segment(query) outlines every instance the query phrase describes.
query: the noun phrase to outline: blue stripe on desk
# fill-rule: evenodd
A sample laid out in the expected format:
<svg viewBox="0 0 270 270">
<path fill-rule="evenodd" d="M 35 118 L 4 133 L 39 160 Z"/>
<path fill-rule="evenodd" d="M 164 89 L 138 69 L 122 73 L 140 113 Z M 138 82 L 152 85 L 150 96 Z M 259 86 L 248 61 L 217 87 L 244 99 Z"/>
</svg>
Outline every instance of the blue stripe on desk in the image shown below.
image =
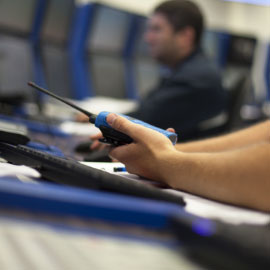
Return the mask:
<svg viewBox="0 0 270 270">
<path fill-rule="evenodd" d="M 42 213 L 42 212 L 50 214 L 76 216 L 84 218 L 97 219 L 112 222 L 140 225 L 151 228 L 162 229 L 168 226 L 170 217 L 174 215 L 187 215 L 180 206 L 174 204 L 138 198 L 92 190 L 86 190 L 70 187 L 44 183 L 40 184 L 19 183 L 8 179 L 1 179 L 0 184 L 0 206 L 9 208 L 24 209 L 35 212 Z"/>
</svg>

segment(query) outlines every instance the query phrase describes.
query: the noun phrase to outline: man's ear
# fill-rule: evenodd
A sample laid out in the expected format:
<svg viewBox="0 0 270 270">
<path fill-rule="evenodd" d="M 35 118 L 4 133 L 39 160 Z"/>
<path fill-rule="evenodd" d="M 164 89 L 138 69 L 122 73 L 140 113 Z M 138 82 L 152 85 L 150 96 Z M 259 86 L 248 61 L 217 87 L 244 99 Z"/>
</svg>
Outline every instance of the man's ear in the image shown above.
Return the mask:
<svg viewBox="0 0 270 270">
<path fill-rule="evenodd" d="M 183 46 L 193 47 L 195 43 L 195 31 L 193 27 L 188 26 L 184 28 L 177 32 L 177 38 L 179 43 Z"/>
</svg>

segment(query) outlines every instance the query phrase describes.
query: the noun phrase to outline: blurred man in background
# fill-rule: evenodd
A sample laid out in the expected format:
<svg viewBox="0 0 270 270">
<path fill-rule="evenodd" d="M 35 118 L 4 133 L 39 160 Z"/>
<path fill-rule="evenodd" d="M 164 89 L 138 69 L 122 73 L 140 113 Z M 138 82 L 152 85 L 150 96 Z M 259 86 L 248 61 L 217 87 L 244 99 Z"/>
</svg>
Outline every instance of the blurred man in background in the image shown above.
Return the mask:
<svg viewBox="0 0 270 270">
<path fill-rule="evenodd" d="M 200 46 L 201 37 L 204 29 L 204 22 L 202 14 L 199 8 L 192 2 L 188 0 L 171 0 L 163 3 L 156 7 L 148 22 L 148 27 L 145 35 L 145 39 L 149 46 L 151 56 L 164 66 L 168 67 L 167 75 L 161 78 L 159 83 L 155 88 L 150 91 L 148 95 L 139 102 L 138 108 L 134 111 L 127 114 L 128 115 L 164 129 L 170 126 L 174 127 L 181 141 L 197 138 L 203 135 L 199 127 L 202 122 L 216 116 L 225 111 L 226 107 L 226 93 L 221 84 L 221 77 L 216 67 L 204 54 Z"/>
<path fill-rule="evenodd" d="M 200 135 L 199 124 L 203 121 L 212 118 L 225 110 L 226 102 L 226 94 L 221 84 L 221 77 L 215 66 L 209 61 L 200 48 L 201 37 L 204 29 L 204 22 L 202 14 L 199 8 L 192 2 L 188 0 L 171 0 L 163 3 L 156 7 L 149 20 L 148 27 L 145 35 L 145 39 L 149 46 L 151 56 L 161 64 L 169 67 L 169 73 L 166 77 L 162 77 L 159 84 L 141 101 L 137 110 L 128 115 L 162 128 L 173 126 L 178 134 L 180 140 L 189 139 Z"/>
</svg>

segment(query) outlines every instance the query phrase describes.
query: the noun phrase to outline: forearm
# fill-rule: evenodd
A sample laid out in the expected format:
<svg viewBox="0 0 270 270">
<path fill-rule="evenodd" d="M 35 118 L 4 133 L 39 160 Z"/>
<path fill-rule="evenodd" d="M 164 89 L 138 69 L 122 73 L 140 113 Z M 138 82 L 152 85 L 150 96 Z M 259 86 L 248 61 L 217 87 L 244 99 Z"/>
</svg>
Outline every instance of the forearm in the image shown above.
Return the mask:
<svg viewBox="0 0 270 270">
<path fill-rule="evenodd" d="M 116 130 L 126 134 L 134 139 L 134 143 L 128 144 L 111 149 L 110 155 L 125 164 L 128 172 L 133 173 L 155 180 L 165 182 L 173 188 L 179 189 L 210 198 L 221 201 L 267 211 L 270 211 L 270 143 L 268 139 L 269 134 L 263 129 L 257 144 L 255 144 L 255 140 L 248 146 L 229 151 L 210 153 L 187 153 L 176 150 L 168 139 L 158 132 L 133 123 L 122 117 L 110 113 L 107 118 L 107 122 Z M 269 121 L 262 125 L 269 125 Z"/>
<path fill-rule="evenodd" d="M 160 164 L 162 173 L 161 178 L 173 188 L 179 189 L 212 199 L 216 200 L 266 211 L 270 211 L 270 143 L 263 143 L 236 150 L 218 153 L 173 153 L 170 158 L 163 162 L 164 165 Z"/>
<path fill-rule="evenodd" d="M 208 139 L 204 140 L 187 143 L 182 144 L 180 143 L 176 145 L 176 149 L 180 151 L 187 152 L 217 152 L 221 151 L 230 150 L 254 144 L 260 142 L 270 142 L 270 120 L 263 122 L 251 127 L 244 129 L 240 131 L 229 134 L 222 136 L 216 137 L 212 139 Z"/>
</svg>

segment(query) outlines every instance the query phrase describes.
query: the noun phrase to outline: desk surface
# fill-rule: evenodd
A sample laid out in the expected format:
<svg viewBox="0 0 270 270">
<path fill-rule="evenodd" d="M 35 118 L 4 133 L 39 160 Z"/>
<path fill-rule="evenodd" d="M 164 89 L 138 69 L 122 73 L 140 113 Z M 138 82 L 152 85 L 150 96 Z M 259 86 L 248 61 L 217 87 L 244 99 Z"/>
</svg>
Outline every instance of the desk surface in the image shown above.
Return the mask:
<svg viewBox="0 0 270 270">
<path fill-rule="evenodd" d="M 140 233 L 140 238 L 125 235 L 115 234 L 103 225 L 99 223 L 99 228 L 103 226 L 103 229 L 96 229 L 91 222 L 86 223 L 81 220 L 74 219 L 66 224 L 61 223 L 57 224 L 32 221 L 28 219 L 16 219 L 8 217 L 4 217 L 0 215 L 0 269 L 7 270 L 25 269 L 29 270 L 44 269 L 48 270 L 77 269 L 81 270 L 88 269 L 98 269 L 102 270 L 111 269 L 123 270 L 130 269 L 168 270 L 179 269 L 183 270 L 200 269 L 204 269 L 191 261 L 178 251 L 175 241 L 168 236 L 166 241 L 164 237 L 162 241 L 155 241 L 161 237 L 149 238 L 147 232 Z M 125 228 L 121 228 L 125 233 Z"/>
<path fill-rule="evenodd" d="M 222 203 L 208 199 L 188 193 L 181 191 L 171 189 L 167 189 L 167 192 L 172 193 L 178 195 L 183 198 L 186 203 L 185 211 L 189 213 L 203 218 L 216 219 L 228 223 L 235 224 L 248 223 L 246 224 L 262 225 L 270 223 L 270 213 L 265 213 L 258 211 L 253 210 L 239 207 Z M 123 163 L 112 163 L 90 162 L 83 162 L 83 164 L 94 167 L 100 169 L 106 170 L 107 172 L 114 173 L 113 168 L 118 167 L 124 167 Z M 134 181 L 145 181 L 152 184 L 156 185 L 156 183 L 139 177 L 135 175 L 130 174 L 126 172 L 115 173 L 120 175 Z"/>
<path fill-rule="evenodd" d="M 165 228 L 169 228 L 169 219 L 174 216 L 182 219 L 183 228 L 190 228 L 188 235 L 201 235 L 203 227 L 196 233 L 188 223 L 204 226 L 205 222 L 200 222 L 200 218 L 187 214 L 182 207 L 173 204 L 157 202 L 102 192 L 79 189 L 48 184 L 26 184 L 13 182 L 9 179 L 0 180 L 0 208 L 5 208 L 5 212 L 0 212 L 0 235 L 1 239 L 0 248 L 0 265 L 0 269 L 20 269 L 19 265 L 27 263 L 25 269 L 75 269 L 66 267 L 68 261 L 69 266 L 82 265 L 80 269 L 94 265 L 96 269 L 221 269 L 219 268 L 204 268 L 195 261 L 186 258 L 186 245 L 176 245 L 176 237 L 167 239 L 160 237 Z M 109 235 L 103 232 L 99 234 L 91 232 L 92 222 L 96 223 L 98 230 L 106 228 L 103 223 L 112 224 L 118 229 L 118 234 Z M 12 216 L 8 209 L 19 209 L 31 214 L 34 220 L 26 219 L 17 213 Z M 207 204 L 205 200 L 182 193 L 192 204 L 192 199 L 198 203 L 196 208 L 200 205 Z M 218 206 L 223 205 L 212 202 L 217 213 L 218 207 L 223 214 L 231 211 L 231 206 L 224 206 L 226 211 Z M 52 226 L 50 215 L 56 216 L 60 219 L 60 223 Z M 250 211 L 248 215 L 249 221 L 258 218 L 252 214 L 261 214 Z M 139 227 L 139 239 L 134 239 L 134 227 L 137 232 Z M 45 215 L 45 222 L 39 222 L 40 215 Z M 86 231 L 82 230 L 82 225 L 87 221 Z M 203 242 L 207 244 L 209 239 L 204 237 Z M 205 208 L 205 213 L 211 213 L 209 209 Z M 40 261 L 44 262 L 44 267 L 36 267 L 41 266 Z M 204 247 L 199 246 L 199 251 L 203 251 Z M 239 209 L 247 214 L 246 209 Z M 223 265 L 224 257 L 219 264 Z M 122 239 L 123 234 L 128 238 Z M 208 225 L 211 220 L 206 220 Z M 98 225 L 95 221 L 101 221 Z M 153 231 L 157 233 L 155 238 Z M 207 251 L 209 256 L 212 252 Z M 177 192 L 169 190 L 168 192 Z M 223 252 L 222 248 L 219 252 Z"/>
</svg>

